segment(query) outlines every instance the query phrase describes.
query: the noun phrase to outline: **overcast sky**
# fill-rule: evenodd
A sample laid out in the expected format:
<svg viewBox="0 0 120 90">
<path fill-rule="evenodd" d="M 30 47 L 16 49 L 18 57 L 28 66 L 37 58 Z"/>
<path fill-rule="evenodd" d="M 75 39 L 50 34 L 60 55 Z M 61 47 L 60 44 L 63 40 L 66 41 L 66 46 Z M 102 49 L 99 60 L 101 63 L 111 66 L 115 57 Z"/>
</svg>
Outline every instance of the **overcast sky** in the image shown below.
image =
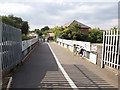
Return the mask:
<svg viewBox="0 0 120 90">
<path fill-rule="evenodd" d="M 30 30 L 37 28 L 39 29 L 47 25 L 50 27 L 61 26 L 68 22 L 75 20 L 76 20 L 91 27 L 92 28 L 97 28 L 99 27 L 101 29 L 109 29 L 114 26 L 117 26 L 118 22 L 118 1 L 120 0 L 0 0 L 0 15 L 7 15 L 12 14 L 15 16 L 23 18 L 23 20 L 27 20 L 28 21 L 30 26 Z"/>
</svg>

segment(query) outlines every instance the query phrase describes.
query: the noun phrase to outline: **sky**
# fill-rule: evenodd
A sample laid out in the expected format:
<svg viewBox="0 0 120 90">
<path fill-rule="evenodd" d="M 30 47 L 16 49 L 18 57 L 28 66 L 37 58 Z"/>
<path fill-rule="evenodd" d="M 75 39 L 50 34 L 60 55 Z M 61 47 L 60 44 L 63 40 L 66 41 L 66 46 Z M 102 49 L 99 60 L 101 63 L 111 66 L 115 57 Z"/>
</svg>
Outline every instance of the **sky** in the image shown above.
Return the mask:
<svg viewBox="0 0 120 90">
<path fill-rule="evenodd" d="M 51 28 L 55 27 L 56 26 L 61 26 L 68 22 L 70 22 L 74 20 L 78 20 L 77 21 L 89 26 L 92 28 L 98 28 L 98 27 L 103 30 L 108 30 L 113 27 L 118 25 L 118 1 L 120 0 L 0 0 L 0 15 L 8 15 L 13 14 L 14 16 L 21 17 L 23 20 L 28 21 L 30 28 L 30 30 L 39 29 L 43 28 L 44 26 L 48 26 Z"/>
</svg>

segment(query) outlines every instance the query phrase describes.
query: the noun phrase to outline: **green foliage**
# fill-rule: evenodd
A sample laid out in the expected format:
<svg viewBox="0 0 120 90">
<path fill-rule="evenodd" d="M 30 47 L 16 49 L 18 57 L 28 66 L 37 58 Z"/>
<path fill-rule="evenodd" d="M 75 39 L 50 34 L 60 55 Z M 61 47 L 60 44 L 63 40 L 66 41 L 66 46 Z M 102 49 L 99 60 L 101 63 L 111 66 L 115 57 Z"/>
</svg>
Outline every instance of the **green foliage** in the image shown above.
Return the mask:
<svg viewBox="0 0 120 90">
<path fill-rule="evenodd" d="M 22 41 L 31 39 L 32 38 L 27 35 L 23 34 L 22 34 Z"/>
<path fill-rule="evenodd" d="M 60 34 L 60 38 L 69 39 L 67 40 L 72 40 L 85 41 L 85 40 L 87 36 L 88 35 L 84 35 L 81 31 L 81 26 L 77 24 L 74 24 L 69 27 L 64 29 Z"/>
<path fill-rule="evenodd" d="M 41 28 L 41 31 L 44 32 L 47 30 L 48 32 L 49 28 L 48 26 L 43 27 L 45 28 Z"/>
<path fill-rule="evenodd" d="M 27 20 L 26 22 L 25 20 L 22 24 L 21 28 L 20 29 L 22 30 L 22 34 L 23 32 L 26 36 L 28 32 L 29 27 L 28 24 Z"/>
<path fill-rule="evenodd" d="M 14 26 L 12 27 L 20 28 L 21 26 L 19 23 L 21 21 L 21 18 L 15 17 L 12 16 L 14 15 L 11 15 L 7 16 L 2 16 L 2 22 L 9 25 Z M 19 22 L 18 22 L 18 21 L 19 21 Z"/>
<path fill-rule="evenodd" d="M 113 27 L 112 30 L 112 34 L 115 34 L 113 33 L 117 34 L 117 27 Z"/>
<path fill-rule="evenodd" d="M 94 29 L 90 29 L 89 33 L 87 34 L 83 34 L 81 31 L 81 26 L 77 24 L 74 24 L 69 27 L 68 28 L 66 27 L 62 28 L 64 27 L 59 27 L 57 26 L 53 28 L 49 29 L 54 32 L 55 36 L 54 34 L 54 39 L 55 41 L 57 36 L 63 39 L 73 40 L 82 41 L 86 41 L 94 43 L 100 43 L 104 40 L 102 40 L 103 36 L 103 32 L 95 28 Z"/>
<path fill-rule="evenodd" d="M 42 30 L 36 29 L 35 30 L 35 31 L 40 37 L 44 34 L 40 31 Z"/>
<path fill-rule="evenodd" d="M 88 34 L 88 38 L 87 41 L 94 43 L 101 43 L 103 40 L 103 32 L 95 28 L 93 29 L 91 29 Z"/>
<path fill-rule="evenodd" d="M 4 23 L 12 26 L 18 28 L 22 30 L 22 34 L 26 34 L 25 35 L 28 33 L 29 27 L 28 22 L 27 21 L 23 21 L 22 18 L 18 17 L 14 17 L 13 15 L 9 15 L 7 16 L 2 16 L 2 22 Z"/>
<path fill-rule="evenodd" d="M 33 31 L 29 31 L 29 34 L 35 32 L 34 29 Z"/>
<path fill-rule="evenodd" d="M 41 28 L 40 33 L 40 35 L 47 35 L 47 32 L 50 28 L 47 26 L 43 27 L 45 28 Z"/>
<path fill-rule="evenodd" d="M 55 27 L 50 29 L 50 31 L 53 31 L 54 35 L 53 39 L 56 40 L 56 37 L 61 37 L 59 36 L 63 33 L 61 32 L 65 29 L 63 27 L 59 27 L 57 26 Z"/>
</svg>

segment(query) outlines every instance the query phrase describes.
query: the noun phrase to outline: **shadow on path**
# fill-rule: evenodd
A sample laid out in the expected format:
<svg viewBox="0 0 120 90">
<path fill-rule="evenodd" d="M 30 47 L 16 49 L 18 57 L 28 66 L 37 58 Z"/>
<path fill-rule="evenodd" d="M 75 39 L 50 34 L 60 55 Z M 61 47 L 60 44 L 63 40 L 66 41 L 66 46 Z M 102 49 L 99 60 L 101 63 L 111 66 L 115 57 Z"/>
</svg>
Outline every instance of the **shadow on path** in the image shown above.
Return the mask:
<svg viewBox="0 0 120 90">
<path fill-rule="evenodd" d="M 13 77 L 13 83 L 12 88 L 38 88 L 36 87 L 40 86 L 41 83 L 40 83 L 44 78 L 47 72 L 50 71 L 58 71 L 58 67 L 56 62 L 50 50 L 48 45 L 45 43 L 41 44 L 40 43 L 39 47 L 34 50 L 29 59 L 24 62 L 23 66 L 20 67 L 16 72 Z"/>
</svg>

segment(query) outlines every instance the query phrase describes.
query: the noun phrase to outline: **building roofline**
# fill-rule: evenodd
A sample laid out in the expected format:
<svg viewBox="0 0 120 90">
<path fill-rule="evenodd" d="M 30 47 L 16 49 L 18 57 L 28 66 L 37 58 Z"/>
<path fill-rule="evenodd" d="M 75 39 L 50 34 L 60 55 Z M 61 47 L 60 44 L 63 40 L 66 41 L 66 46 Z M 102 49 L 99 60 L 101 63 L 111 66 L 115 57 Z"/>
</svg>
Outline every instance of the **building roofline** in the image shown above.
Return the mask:
<svg viewBox="0 0 120 90">
<path fill-rule="evenodd" d="M 79 24 L 80 26 L 81 24 L 81 28 L 89 29 L 92 28 L 88 26 L 75 20 L 72 21 L 67 23 L 63 25 L 63 27 L 67 26 L 68 27 L 73 23 L 75 22 Z"/>
</svg>

